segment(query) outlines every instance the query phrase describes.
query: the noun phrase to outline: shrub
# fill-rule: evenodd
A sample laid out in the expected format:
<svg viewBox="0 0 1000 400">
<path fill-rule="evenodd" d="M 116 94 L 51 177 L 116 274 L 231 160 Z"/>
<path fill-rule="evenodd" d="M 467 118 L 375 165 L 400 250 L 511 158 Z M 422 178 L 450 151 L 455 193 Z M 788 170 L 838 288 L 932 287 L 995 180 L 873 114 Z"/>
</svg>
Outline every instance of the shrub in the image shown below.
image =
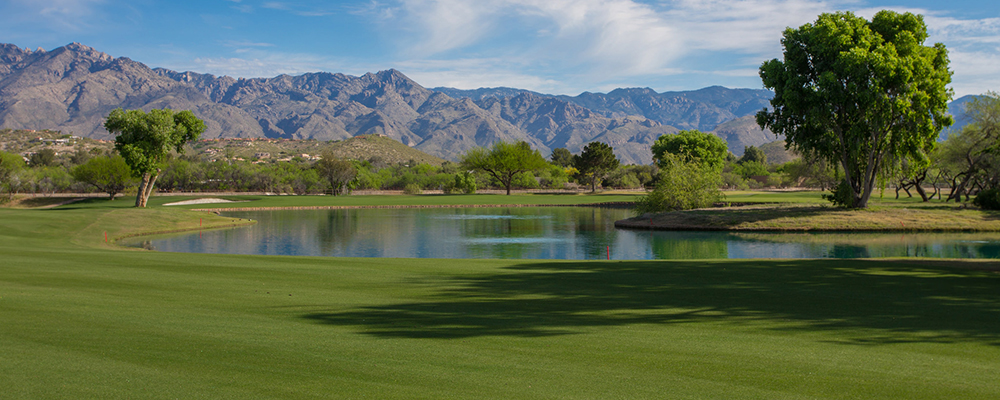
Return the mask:
<svg viewBox="0 0 1000 400">
<path fill-rule="evenodd" d="M 704 166 L 694 162 L 682 162 L 679 157 L 672 157 L 664 156 L 663 165 L 660 174 L 660 179 L 655 189 L 646 196 L 639 199 L 636 204 L 636 210 L 638 214 L 676 210 L 682 210 L 707 207 L 722 199 L 722 194 L 718 187 L 722 184 L 719 170 L 710 166 Z"/>
<path fill-rule="evenodd" d="M 414 183 L 409 183 L 411 184 L 407 184 L 404 188 L 402 193 L 410 195 L 415 195 L 422 194 L 422 190 L 420 186 L 418 184 Z"/>
<path fill-rule="evenodd" d="M 455 174 L 454 190 L 461 191 L 466 194 L 474 194 L 477 189 L 476 179 L 474 175 L 468 172 L 463 172 Z"/>
<path fill-rule="evenodd" d="M 1000 189 L 994 189 L 981 190 L 973 200 L 974 205 L 987 210 L 1000 210 Z"/>
<path fill-rule="evenodd" d="M 853 202 L 853 195 L 850 187 L 845 180 L 831 190 L 831 194 L 823 194 L 822 197 L 837 206 L 844 207 L 849 207 Z"/>
</svg>

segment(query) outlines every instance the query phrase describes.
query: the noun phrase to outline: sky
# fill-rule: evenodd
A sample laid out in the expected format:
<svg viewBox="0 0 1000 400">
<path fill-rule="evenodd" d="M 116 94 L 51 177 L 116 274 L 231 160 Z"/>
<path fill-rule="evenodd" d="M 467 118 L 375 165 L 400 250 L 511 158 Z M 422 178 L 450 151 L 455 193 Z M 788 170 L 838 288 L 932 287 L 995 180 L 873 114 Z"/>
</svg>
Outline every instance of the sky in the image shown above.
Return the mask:
<svg viewBox="0 0 1000 400">
<path fill-rule="evenodd" d="M 927 44 L 944 43 L 949 51 L 955 97 L 1000 90 L 1000 2 L 993 0 L 972 1 L 754 0 L 348 0 L 336 1 L 297 0 L 275 1 L 239 0 L 0 0 L 0 43 L 11 43 L 22 48 L 50 50 L 76 41 L 116 57 L 127 57 L 153 67 L 247 78 L 326 71 L 357 75 L 395 68 L 427 88 L 442 86 L 464 89 L 505 86 L 553 94 L 577 95 L 582 92 L 605 92 L 621 87 L 648 87 L 658 91 L 692 90 L 714 85 L 736 88 L 763 88 L 757 72 L 763 61 L 781 57 L 781 31 L 811 22 L 823 12 L 851 11 L 868 19 L 881 9 L 923 14 L 930 36 Z"/>
</svg>

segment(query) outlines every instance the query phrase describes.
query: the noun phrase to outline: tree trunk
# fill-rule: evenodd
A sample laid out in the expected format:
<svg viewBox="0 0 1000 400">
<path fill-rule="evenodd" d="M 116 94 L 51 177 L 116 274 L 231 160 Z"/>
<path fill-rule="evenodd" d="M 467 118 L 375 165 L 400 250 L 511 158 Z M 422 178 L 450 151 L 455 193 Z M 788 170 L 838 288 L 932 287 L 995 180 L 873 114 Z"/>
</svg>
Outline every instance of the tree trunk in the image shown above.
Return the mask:
<svg viewBox="0 0 1000 400">
<path fill-rule="evenodd" d="M 155 182 L 158 177 L 158 173 L 151 176 L 149 182 L 146 184 L 145 191 L 143 195 L 141 207 L 146 207 L 149 197 L 154 187 Z"/>
<path fill-rule="evenodd" d="M 144 173 L 142 177 L 139 185 L 135 203 L 135 207 L 143 207 L 143 197 L 148 181 L 149 183 L 150 175 L 149 173 Z"/>
</svg>

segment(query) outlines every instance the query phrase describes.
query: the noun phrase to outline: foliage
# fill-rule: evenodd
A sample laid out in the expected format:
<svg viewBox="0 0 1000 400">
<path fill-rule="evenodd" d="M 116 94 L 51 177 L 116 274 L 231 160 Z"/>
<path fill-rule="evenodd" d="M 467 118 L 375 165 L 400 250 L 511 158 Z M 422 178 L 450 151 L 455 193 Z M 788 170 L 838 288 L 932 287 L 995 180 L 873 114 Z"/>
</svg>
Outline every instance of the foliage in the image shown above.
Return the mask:
<svg viewBox="0 0 1000 400">
<path fill-rule="evenodd" d="M 736 162 L 739 164 L 743 164 L 749 162 L 757 162 L 762 164 L 767 165 L 767 157 L 764 151 L 757 147 L 752 145 L 750 146 L 745 146 L 744 153 L 742 157 Z"/>
<path fill-rule="evenodd" d="M 539 186 L 550 189 L 562 189 L 569 180 L 569 175 L 564 167 L 553 164 L 548 167 L 537 171 L 536 177 L 540 179 Z"/>
<path fill-rule="evenodd" d="M 404 195 L 405 194 L 412 195 L 417 195 L 422 194 L 422 190 L 420 186 L 414 183 L 410 183 L 405 186 L 403 190 Z"/>
<path fill-rule="evenodd" d="M 115 149 L 123 158 L 134 174 L 142 177 L 136 200 L 136 207 L 145 207 L 162 165 L 171 150 L 182 153 L 184 144 L 196 140 L 205 129 L 205 124 L 190 111 L 185 110 L 175 113 L 169 109 L 153 109 L 147 113 L 141 110 L 124 110 L 118 107 L 109 114 L 104 125 L 107 130 L 115 135 Z"/>
<path fill-rule="evenodd" d="M 966 114 L 972 122 L 964 127 L 960 132 L 951 134 L 941 145 L 934 154 L 934 163 L 944 178 L 950 182 L 951 190 L 948 200 L 961 201 L 962 196 L 968 197 L 976 191 L 1000 187 L 1000 95 L 991 92 L 975 99 L 966 105 Z"/>
<path fill-rule="evenodd" d="M 643 187 L 634 170 L 628 166 L 621 166 L 610 173 L 609 173 L 602 183 L 603 187 L 628 188 L 639 188 Z"/>
<path fill-rule="evenodd" d="M 51 166 L 56 164 L 56 154 L 54 150 L 49 148 L 45 148 L 38 151 L 30 155 L 29 160 L 29 165 L 32 167 L 40 167 Z"/>
<path fill-rule="evenodd" d="M 532 150 L 527 142 L 512 143 L 500 141 L 493 144 L 492 148 L 476 147 L 469 150 L 462 158 L 461 164 L 464 169 L 484 171 L 494 178 L 506 189 L 507 195 L 509 195 L 515 178 L 520 173 L 544 168 L 548 164 L 537 150 Z"/>
<path fill-rule="evenodd" d="M 662 135 L 654 142 L 651 148 L 653 154 L 653 158 L 661 168 L 672 161 L 668 161 L 667 153 L 680 156 L 683 162 L 696 162 L 712 168 L 721 168 L 725 162 L 728 152 L 726 142 L 717 136 L 696 130 L 684 130 L 674 135 Z"/>
<path fill-rule="evenodd" d="M 778 171 L 787 175 L 788 182 L 788 186 L 818 188 L 825 190 L 838 184 L 836 164 L 830 162 L 825 159 L 806 155 L 801 158 L 787 162 L 778 167 Z"/>
<path fill-rule="evenodd" d="M 951 81 L 946 48 L 941 44 L 922 46 L 928 35 L 923 18 L 915 14 L 880 11 L 870 22 L 849 12 L 820 15 L 815 23 L 804 25 L 797 29 L 786 29 L 783 35 L 784 61 L 774 59 L 763 64 L 759 71 L 765 87 L 774 91 L 773 111 L 763 110 L 756 115 L 760 126 L 786 136 L 786 140 L 801 150 L 812 152 L 843 167 L 846 183 L 851 192 L 850 207 L 865 208 L 884 162 L 909 157 L 921 160 L 932 147 L 939 131 L 953 122 L 946 109 L 952 92 L 945 87 Z"/>
<path fill-rule="evenodd" d="M 823 194 L 822 197 L 836 206 L 851 208 L 854 196 L 851 188 L 846 181 L 841 181 L 841 183 L 832 189 L 830 194 Z"/>
<path fill-rule="evenodd" d="M 736 165 L 735 166 L 733 172 L 741 176 L 746 179 L 754 177 L 765 176 L 770 175 L 767 164 L 763 162 L 754 160 L 755 161 L 745 161 Z"/>
<path fill-rule="evenodd" d="M 611 171 L 615 170 L 621 164 L 611 146 L 605 143 L 599 142 L 592 142 L 587 144 L 581 154 L 573 157 L 573 165 L 579 172 L 583 176 L 590 182 L 592 193 L 596 192 L 597 182 L 602 179 Z"/>
<path fill-rule="evenodd" d="M 660 177 L 655 189 L 646 196 L 639 199 L 636 204 L 636 210 L 638 214 L 677 210 L 683 210 L 708 207 L 721 200 L 723 196 L 719 188 L 722 184 L 719 170 L 711 166 L 694 162 L 686 162 L 679 156 L 667 153 L 661 160 L 661 166 Z"/>
<path fill-rule="evenodd" d="M 476 179 L 471 173 L 467 172 L 463 172 L 455 174 L 455 188 L 460 191 L 466 194 L 474 194 L 477 189 Z"/>
<path fill-rule="evenodd" d="M 85 163 L 76 167 L 72 171 L 72 176 L 77 180 L 88 184 L 109 195 L 110 200 L 114 200 L 114 197 L 119 193 L 123 192 L 126 188 L 136 185 L 137 181 L 133 176 L 131 171 L 121 156 L 116 155 L 111 157 L 104 156 L 92 158 Z"/>
<path fill-rule="evenodd" d="M 731 169 L 727 170 L 723 170 L 720 175 L 721 187 L 726 189 L 741 190 L 745 190 L 750 188 L 749 182 L 742 176 L 736 173 Z"/>
<path fill-rule="evenodd" d="M 1000 189 L 996 188 L 992 188 L 990 189 L 984 190 L 978 193 L 973 201 L 974 205 L 987 210 L 1000 210 Z"/>
<path fill-rule="evenodd" d="M 346 194 L 350 191 L 348 185 L 357 175 L 357 171 L 354 166 L 350 161 L 339 159 L 329 152 L 324 152 L 321 159 L 315 163 L 313 167 L 318 173 L 322 177 L 329 183 L 331 194 L 336 195 Z"/>
<path fill-rule="evenodd" d="M 568 149 L 564 148 L 554 148 L 550 156 L 550 160 L 554 164 L 561 167 L 568 167 L 573 165 L 573 155 Z"/>
<path fill-rule="evenodd" d="M 20 189 L 21 179 L 19 173 L 26 167 L 23 158 L 19 155 L 0 151 L 0 193 L 4 193 L 7 201 Z"/>
</svg>

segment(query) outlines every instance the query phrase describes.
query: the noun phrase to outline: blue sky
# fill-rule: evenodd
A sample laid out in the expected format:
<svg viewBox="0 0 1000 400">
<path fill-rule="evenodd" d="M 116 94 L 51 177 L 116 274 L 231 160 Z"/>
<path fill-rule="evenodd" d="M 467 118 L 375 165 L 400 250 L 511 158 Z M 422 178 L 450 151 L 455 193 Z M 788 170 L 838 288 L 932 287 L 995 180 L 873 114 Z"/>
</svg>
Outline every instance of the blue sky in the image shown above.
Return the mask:
<svg viewBox="0 0 1000 400">
<path fill-rule="evenodd" d="M 117 57 L 126 56 L 154 67 L 240 77 L 263 77 L 321 71 L 359 75 L 395 67 L 426 87 L 447 86 L 465 89 L 504 86 L 529 89 L 546 93 L 575 95 L 584 91 L 605 92 L 618 87 L 649 87 L 658 91 L 689 90 L 712 85 L 746 88 L 762 88 L 756 69 L 765 60 L 780 56 L 781 30 L 814 21 L 819 13 L 846 10 L 869 18 L 881 8 L 923 14 L 933 41 L 949 47 L 955 97 L 1000 90 L 1000 1 L 949 1 L 675 0 L 354 0 L 332 1 L 297 0 L 277 1 L 237 0 L 0 0 L 0 42 L 48 50 L 76 41 Z"/>
</svg>

